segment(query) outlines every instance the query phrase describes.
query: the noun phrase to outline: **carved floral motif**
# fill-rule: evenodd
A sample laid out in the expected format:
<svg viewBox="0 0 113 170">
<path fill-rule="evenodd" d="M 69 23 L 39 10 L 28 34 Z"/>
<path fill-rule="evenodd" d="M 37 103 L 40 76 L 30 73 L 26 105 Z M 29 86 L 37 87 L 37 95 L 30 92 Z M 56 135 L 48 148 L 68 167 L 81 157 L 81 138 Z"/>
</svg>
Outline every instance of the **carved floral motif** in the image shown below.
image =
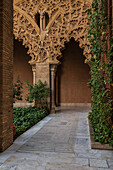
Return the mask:
<svg viewBox="0 0 113 170">
<path fill-rule="evenodd" d="M 65 46 L 65 42 L 68 42 L 72 37 L 77 41 L 79 42 L 79 45 L 83 50 L 84 55 L 88 58 L 90 57 L 89 43 L 87 39 L 87 14 L 86 10 L 91 6 L 92 0 L 37 0 L 15 0 L 14 3 L 14 34 L 16 39 L 22 40 L 23 44 L 27 49 L 28 47 L 28 54 L 32 57 L 31 62 L 43 62 L 47 60 L 51 62 L 53 62 L 57 61 L 62 54 L 61 51 Z M 49 17 L 49 22 L 45 29 L 43 30 L 39 28 L 35 20 L 35 16 L 38 11 L 41 15 L 45 13 L 44 12 L 48 13 Z"/>
</svg>

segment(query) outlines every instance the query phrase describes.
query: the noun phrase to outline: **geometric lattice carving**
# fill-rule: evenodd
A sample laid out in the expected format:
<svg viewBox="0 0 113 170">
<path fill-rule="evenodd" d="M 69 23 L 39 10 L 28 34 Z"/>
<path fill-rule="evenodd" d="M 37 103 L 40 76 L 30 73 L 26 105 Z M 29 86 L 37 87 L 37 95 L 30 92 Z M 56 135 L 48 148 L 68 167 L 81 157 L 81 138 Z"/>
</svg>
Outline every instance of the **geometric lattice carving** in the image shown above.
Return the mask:
<svg viewBox="0 0 113 170">
<path fill-rule="evenodd" d="M 72 37 L 77 41 L 79 42 L 79 46 L 83 49 L 84 53 L 84 54 L 88 59 L 90 56 L 89 43 L 87 39 L 87 14 L 86 10 L 91 7 L 92 1 L 93 0 L 15 0 L 14 3 L 14 34 L 16 39 L 22 40 L 23 44 L 27 49 L 28 47 L 28 54 L 32 57 L 31 62 L 43 62 L 47 60 L 47 59 L 52 62 L 57 61 L 58 59 L 61 55 L 61 50 L 66 47 L 65 46 L 65 42 L 68 42 Z M 41 25 L 39 29 L 38 24 L 37 26 L 35 15 L 36 17 L 37 11 L 40 15 L 40 16 L 42 23 L 39 24 L 44 24 L 44 17 L 43 17 L 45 12 L 47 13 L 49 17 L 49 21 L 48 25 L 43 29 L 42 29 Z"/>
</svg>

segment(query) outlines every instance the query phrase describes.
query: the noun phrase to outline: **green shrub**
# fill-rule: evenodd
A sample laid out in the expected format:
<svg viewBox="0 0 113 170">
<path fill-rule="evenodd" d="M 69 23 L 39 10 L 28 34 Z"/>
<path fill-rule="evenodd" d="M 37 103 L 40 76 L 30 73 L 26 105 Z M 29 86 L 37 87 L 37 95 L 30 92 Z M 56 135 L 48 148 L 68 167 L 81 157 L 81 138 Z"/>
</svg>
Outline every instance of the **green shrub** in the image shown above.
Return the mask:
<svg viewBox="0 0 113 170">
<path fill-rule="evenodd" d="M 17 107 L 19 108 L 14 108 L 13 111 L 13 123 L 16 127 L 17 125 L 16 136 L 13 138 L 16 138 L 28 129 L 37 123 L 42 119 L 49 114 L 49 109 L 46 107 L 42 109 L 41 109 L 34 107 L 23 108 Z"/>
<path fill-rule="evenodd" d="M 47 100 L 50 90 L 47 86 L 47 83 L 46 82 L 42 83 L 39 79 L 39 82 L 37 84 L 33 85 L 32 85 L 28 82 L 26 82 L 26 87 L 29 92 L 26 96 L 26 101 L 30 102 L 34 102 L 32 101 L 35 100 L 38 106 L 43 107 L 47 106 L 46 107 L 48 106 L 48 104 Z"/>
<path fill-rule="evenodd" d="M 18 75 L 16 82 L 16 83 L 13 84 L 13 102 L 15 102 L 15 100 L 22 100 L 22 96 L 23 90 L 22 92 L 23 86 L 22 88 L 23 84 L 20 80 L 20 76 Z"/>
</svg>

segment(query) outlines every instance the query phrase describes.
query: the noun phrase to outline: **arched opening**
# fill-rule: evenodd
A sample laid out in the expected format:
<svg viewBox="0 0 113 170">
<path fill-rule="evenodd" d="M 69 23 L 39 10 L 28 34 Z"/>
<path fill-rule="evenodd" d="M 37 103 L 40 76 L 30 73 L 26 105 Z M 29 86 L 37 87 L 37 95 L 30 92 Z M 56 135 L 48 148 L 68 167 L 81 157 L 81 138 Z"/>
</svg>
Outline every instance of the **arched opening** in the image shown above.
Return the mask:
<svg viewBox="0 0 113 170">
<path fill-rule="evenodd" d="M 35 14 L 35 20 L 39 28 L 40 28 L 40 13 L 37 12 L 36 16 Z"/>
<path fill-rule="evenodd" d="M 45 12 L 45 29 L 48 24 L 49 22 L 49 17 L 48 13 Z"/>
<path fill-rule="evenodd" d="M 90 75 L 89 73 L 90 69 L 88 65 L 84 63 L 85 59 L 85 58 L 83 55 L 83 50 L 79 47 L 79 43 L 77 42 L 72 38 L 69 43 L 68 42 L 65 46 L 65 50 L 62 51 L 62 53 L 63 57 L 60 59 L 61 63 L 58 68 L 56 80 L 56 90 L 57 88 L 56 95 L 56 101 L 57 105 L 62 105 L 60 106 L 67 105 L 73 105 L 77 103 L 89 103 L 90 101 L 90 90 L 87 85 L 89 78 L 90 80 Z"/>
<path fill-rule="evenodd" d="M 27 49 L 23 46 L 22 47 L 22 43 L 17 40 L 14 40 L 14 66 L 13 71 L 14 69 L 13 78 L 13 83 L 15 83 L 19 74 L 20 78 L 20 80 L 23 84 L 23 90 L 22 90 L 23 92 L 22 97 L 23 95 L 23 99 L 22 101 L 20 100 L 16 101 L 19 103 L 21 102 L 22 103 L 26 103 L 25 97 L 27 93 L 26 87 L 25 86 L 25 82 L 26 80 L 32 84 L 33 80 L 33 74 L 31 65 L 27 62 L 29 62 L 31 58 L 27 53 Z"/>
</svg>

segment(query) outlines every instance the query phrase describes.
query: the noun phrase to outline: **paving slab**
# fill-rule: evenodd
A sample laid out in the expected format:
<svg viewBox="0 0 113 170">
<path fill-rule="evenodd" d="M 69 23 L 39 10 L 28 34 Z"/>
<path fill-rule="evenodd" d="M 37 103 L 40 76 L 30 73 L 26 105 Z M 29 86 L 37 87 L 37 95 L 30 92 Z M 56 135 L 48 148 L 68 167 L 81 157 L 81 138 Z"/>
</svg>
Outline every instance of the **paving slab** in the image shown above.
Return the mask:
<svg viewBox="0 0 113 170">
<path fill-rule="evenodd" d="M 109 160 L 108 159 L 108 164 L 110 168 L 113 168 L 113 159 Z"/>
<path fill-rule="evenodd" d="M 22 135 L 16 140 L 12 146 L 3 153 L 0 154 L 0 170 L 58 170 L 113 170 L 113 151 L 97 150 L 91 149 L 88 122 L 88 113 L 91 109 L 88 107 L 65 107 L 61 108 L 58 108 L 56 114 L 50 115 L 37 124 Z"/>
<path fill-rule="evenodd" d="M 76 157 L 75 160 L 75 164 L 86 166 L 89 166 L 89 159 L 85 158 L 80 158 Z"/>
<path fill-rule="evenodd" d="M 94 159 L 90 159 L 90 167 L 97 167 L 104 168 L 108 168 L 108 165 L 106 160 Z"/>
</svg>

